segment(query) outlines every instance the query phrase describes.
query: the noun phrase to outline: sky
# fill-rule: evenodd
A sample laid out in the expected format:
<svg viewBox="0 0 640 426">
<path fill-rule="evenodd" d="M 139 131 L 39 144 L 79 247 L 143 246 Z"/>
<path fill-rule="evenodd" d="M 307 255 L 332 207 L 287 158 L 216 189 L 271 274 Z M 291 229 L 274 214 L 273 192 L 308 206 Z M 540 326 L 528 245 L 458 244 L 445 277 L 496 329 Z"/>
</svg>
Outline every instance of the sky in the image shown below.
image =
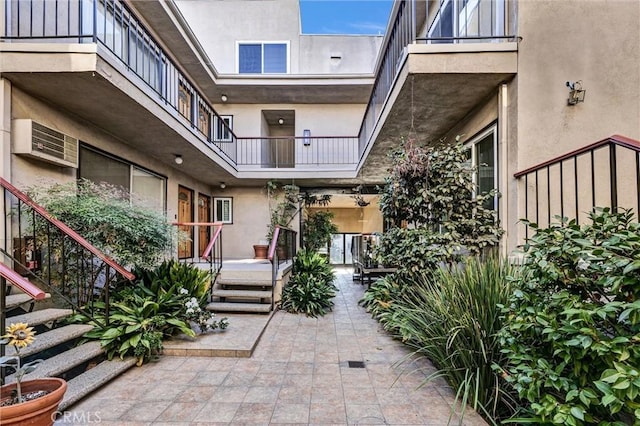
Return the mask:
<svg viewBox="0 0 640 426">
<path fill-rule="evenodd" d="M 301 17 L 303 34 L 351 34 L 384 35 L 393 0 L 300 0 Z"/>
</svg>

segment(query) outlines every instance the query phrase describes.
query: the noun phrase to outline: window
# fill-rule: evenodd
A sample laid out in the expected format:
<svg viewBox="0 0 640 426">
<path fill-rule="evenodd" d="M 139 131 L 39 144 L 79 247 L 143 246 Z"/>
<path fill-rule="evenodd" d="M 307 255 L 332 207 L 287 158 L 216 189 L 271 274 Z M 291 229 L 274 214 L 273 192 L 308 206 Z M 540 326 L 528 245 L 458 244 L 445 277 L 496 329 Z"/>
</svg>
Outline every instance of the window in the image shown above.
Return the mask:
<svg viewBox="0 0 640 426">
<path fill-rule="evenodd" d="M 243 74 L 288 73 L 288 43 L 284 42 L 274 43 L 265 43 L 258 42 L 254 43 L 238 43 L 238 73 Z"/>
<path fill-rule="evenodd" d="M 482 37 L 501 36 L 505 34 L 505 13 L 504 0 L 440 0 L 436 15 L 427 33 L 429 37 L 437 38 L 442 37 Z M 434 40 L 430 43 L 446 43 L 479 41 L 474 39 L 467 40 Z"/>
<path fill-rule="evenodd" d="M 190 121 L 191 121 L 192 117 L 191 108 L 193 95 L 191 90 L 189 90 L 183 82 L 180 81 L 178 91 L 178 112 L 182 115 Z"/>
<path fill-rule="evenodd" d="M 210 136 L 210 120 L 211 114 L 207 107 L 204 104 L 200 103 L 198 113 L 198 128 L 201 133 L 205 135 L 208 140 Z"/>
<path fill-rule="evenodd" d="M 165 211 L 166 178 L 117 158 L 97 151 L 86 146 L 80 146 L 80 158 L 79 177 L 87 179 L 97 183 L 103 182 L 120 187 L 132 195 L 131 203 L 148 207 L 158 211 Z"/>
<path fill-rule="evenodd" d="M 233 122 L 233 116 L 215 116 L 214 121 L 214 141 L 232 142 L 233 138 L 232 136 Z"/>
<path fill-rule="evenodd" d="M 229 224 L 233 223 L 232 197 L 214 197 L 214 222 L 220 222 Z"/>
<path fill-rule="evenodd" d="M 472 164 L 477 167 L 477 171 L 474 177 L 478 194 L 485 194 L 493 189 L 497 189 L 497 160 L 496 156 L 497 150 L 497 135 L 495 125 L 489 129 L 481 133 L 470 141 L 468 145 Z M 497 209 L 497 199 L 495 196 L 494 199 L 488 200 L 485 207 L 493 209 Z"/>
</svg>

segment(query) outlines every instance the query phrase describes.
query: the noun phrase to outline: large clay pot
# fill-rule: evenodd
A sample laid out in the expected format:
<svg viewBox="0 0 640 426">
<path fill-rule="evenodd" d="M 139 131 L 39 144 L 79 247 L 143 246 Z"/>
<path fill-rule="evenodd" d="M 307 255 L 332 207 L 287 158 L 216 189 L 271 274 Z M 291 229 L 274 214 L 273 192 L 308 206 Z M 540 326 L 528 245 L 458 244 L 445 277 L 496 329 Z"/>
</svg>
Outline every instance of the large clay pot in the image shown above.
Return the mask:
<svg viewBox="0 0 640 426">
<path fill-rule="evenodd" d="M 259 244 L 257 245 L 253 245 L 254 251 L 254 258 L 257 259 L 267 259 L 269 246 L 267 245 L 263 245 Z"/>
<path fill-rule="evenodd" d="M 44 390 L 50 392 L 46 395 L 23 403 L 0 407 L 0 417 L 2 425 L 18 425 L 51 426 L 54 422 L 57 408 L 62 400 L 68 384 L 65 380 L 57 378 L 42 378 L 22 382 L 21 391 L 23 395 L 32 392 Z M 0 388 L 0 400 L 10 397 L 12 391 L 16 388 L 16 383 L 11 383 Z"/>
</svg>

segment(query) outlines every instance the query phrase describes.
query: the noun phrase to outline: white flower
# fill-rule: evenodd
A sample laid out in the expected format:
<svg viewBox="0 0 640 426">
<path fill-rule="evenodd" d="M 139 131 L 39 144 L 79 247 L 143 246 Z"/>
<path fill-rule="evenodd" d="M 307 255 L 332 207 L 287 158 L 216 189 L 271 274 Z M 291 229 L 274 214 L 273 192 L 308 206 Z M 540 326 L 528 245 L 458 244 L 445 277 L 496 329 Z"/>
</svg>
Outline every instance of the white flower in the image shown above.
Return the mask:
<svg viewBox="0 0 640 426">
<path fill-rule="evenodd" d="M 189 293 L 189 291 L 188 290 L 184 288 L 180 288 L 179 292 L 181 293 L 179 294 L 185 294 L 185 295 Z"/>
<path fill-rule="evenodd" d="M 193 310 L 192 308 L 188 308 L 186 311 L 187 314 L 191 314 L 195 312 Z"/>
<path fill-rule="evenodd" d="M 584 271 L 588 269 L 590 265 L 590 262 L 587 260 L 582 259 L 584 258 L 579 258 L 578 262 L 577 263 L 577 269 L 580 270 Z"/>
</svg>

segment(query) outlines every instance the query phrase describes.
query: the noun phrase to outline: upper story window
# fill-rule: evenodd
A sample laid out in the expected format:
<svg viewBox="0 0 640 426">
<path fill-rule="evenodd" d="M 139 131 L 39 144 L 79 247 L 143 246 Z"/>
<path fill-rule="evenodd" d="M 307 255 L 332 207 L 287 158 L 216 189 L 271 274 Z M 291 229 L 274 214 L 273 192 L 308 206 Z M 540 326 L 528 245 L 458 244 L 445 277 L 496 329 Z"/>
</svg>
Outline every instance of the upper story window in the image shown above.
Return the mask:
<svg viewBox="0 0 640 426">
<path fill-rule="evenodd" d="M 193 92 L 182 82 L 180 81 L 178 91 L 178 110 L 180 114 L 191 121 L 192 113 L 192 104 Z"/>
<path fill-rule="evenodd" d="M 288 42 L 242 42 L 238 44 L 238 72 L 241 74 L 254 74 L 285 73 L 289 73 L 288 61 Z"/>
<path fill-rule="evenodd" d="M 449 37 L 455 37 L 463 39 L 467 37 L 475 37 L 475 41 L 479 37 L 497 37 L 505 35 L 505 0 L 440 0 L 435 16 L 428 31 L 428 38 Z M 430 43 L 450 43 L 464 40 L 435 40 Z"/>
<path fill-rule="evenodd" d="M 225 115 L 220 116 L 215 116 L 214 121 L 214 141 L 230 142 L 233 140 L 231 131 L 233 127 L 233 116 Z"/>
<path fill-rule="evenodd" d="M 210 123 L 211 113 L 208 107 L 204 104 L 200 102 L 198 112 L 198 127 L 199 131 L 209 139 L 210 137 L 210 127 L 211 129 Z"/>
</svg>

